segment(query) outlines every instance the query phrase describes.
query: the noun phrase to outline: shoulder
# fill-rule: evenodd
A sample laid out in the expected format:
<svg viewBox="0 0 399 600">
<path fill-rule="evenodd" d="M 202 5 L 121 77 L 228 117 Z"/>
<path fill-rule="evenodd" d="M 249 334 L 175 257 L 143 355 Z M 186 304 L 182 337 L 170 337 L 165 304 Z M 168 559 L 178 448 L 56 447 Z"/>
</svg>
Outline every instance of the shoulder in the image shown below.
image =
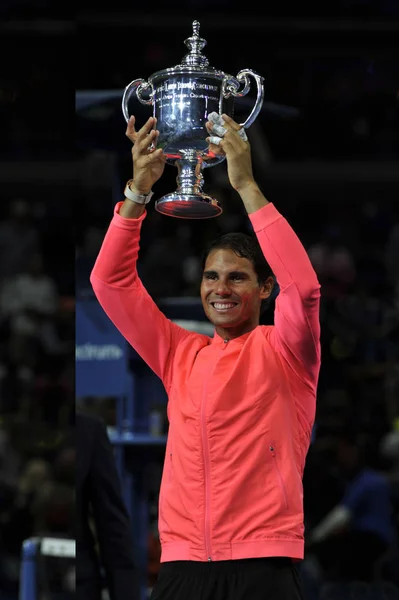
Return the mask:
<svg viewBox="0 0 399 600">
<path fill-rule="evenodd" d="M 176 348 L 180 353 L 186 355 L 192 351 L 196 352 L 211 344 L 213 338 L 206 334 L 198 332 L 198 323 L 194 321 L 193 322 L 187 321 L 174 321 L 172 322 L 180 328 L 178 329 L 183 329 L 184 333 L 181 338 Z M 197 327 L 197 331 L 193 330 Z"/>
<path fill-rule="evenodd" d="M 352 483 L 352 487 L 366 491 L 371 491 L 374 493 L 378 490 L 382 491 L 389 489 L 389 483 L 386 477 L 378 472 L 371 469 L 364 469 L 359 475 Z"/>
<path fill-rule="evenodd" d="M 275 325 L 258 325 L 251 333 L 251 338 L 255 341 L 261 342 L 264 341 L 269 341 L 270 338 L 272 334 L 275 329 Z"/>
<path fill-rule="evenodd" d="M 365 478 L 367 483 L 371 486 L 375 488 L 384 489 L 389 489 L 389 482 L 387 478 L 383 474 L 378 472 L 379 471 L 374 471 L 370 469 L 365 472 Z"/>
<path fill-rule="evenodd" d="M 256 333 L 261 333 L 264 335 L 266 335 L 276 328 L 275 327 L 274 325 L 259 325 L 252 331 Z"/>
</svg>

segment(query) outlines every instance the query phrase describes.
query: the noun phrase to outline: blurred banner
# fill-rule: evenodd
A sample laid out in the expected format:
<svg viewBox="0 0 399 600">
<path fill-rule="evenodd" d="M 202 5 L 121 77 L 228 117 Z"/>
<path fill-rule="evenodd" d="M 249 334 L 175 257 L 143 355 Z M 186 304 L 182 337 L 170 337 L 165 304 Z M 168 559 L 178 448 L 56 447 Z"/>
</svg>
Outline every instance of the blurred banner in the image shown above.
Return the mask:
<svg viewBox="0 0 399 600">
<path fill-rule="evenodd" d="M 126 393 L 127 354 L 128 346 L 125 340 L 111 322 L 95 299 L 85 299 L 76 302 L 76 394 L 77 398 L 92 396 L 120 396 Z"/>
</svg>

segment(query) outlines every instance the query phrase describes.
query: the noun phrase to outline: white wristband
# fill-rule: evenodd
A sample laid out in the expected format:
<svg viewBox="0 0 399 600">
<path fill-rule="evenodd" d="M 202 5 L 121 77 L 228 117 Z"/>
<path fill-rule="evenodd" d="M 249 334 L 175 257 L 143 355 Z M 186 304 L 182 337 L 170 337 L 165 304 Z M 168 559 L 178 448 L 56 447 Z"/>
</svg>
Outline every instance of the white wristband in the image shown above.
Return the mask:
<svg viewBox="0 0 399 600">
<path fill-rule="evenodd" d="M 133 202 L 138 204 L 145 205 L 149 203 L 153 195 L 153 192 L 151 191 L 146 195 L 141 195 L 134 192 L 130 189 L 130 185 L 132 182 L 132 180 L 129 180 L 126 185 L 124 192 L 125 197 L 129 200 Z"/>
</svg>

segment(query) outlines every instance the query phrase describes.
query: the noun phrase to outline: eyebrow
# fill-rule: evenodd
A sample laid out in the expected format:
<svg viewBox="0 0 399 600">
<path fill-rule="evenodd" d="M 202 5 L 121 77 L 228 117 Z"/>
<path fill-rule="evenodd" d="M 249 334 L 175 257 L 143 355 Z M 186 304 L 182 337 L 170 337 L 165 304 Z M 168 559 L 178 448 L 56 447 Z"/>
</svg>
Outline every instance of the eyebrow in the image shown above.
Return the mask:
<svg viewBox="0 0 399 600">
<path fill-rule="evenodd" d="M 248 277 L 248 273 L 241 271 L 236 270 L 228 273 L 228 275 L 229 277 L 236 276 L 243 278 L 247 278 Z M 209 275 L 216 276 L 214 275 L 218 276 L 218 272 L 213 270 L 207 270 L 202 274 L 205 276 Z"/>
</svg>

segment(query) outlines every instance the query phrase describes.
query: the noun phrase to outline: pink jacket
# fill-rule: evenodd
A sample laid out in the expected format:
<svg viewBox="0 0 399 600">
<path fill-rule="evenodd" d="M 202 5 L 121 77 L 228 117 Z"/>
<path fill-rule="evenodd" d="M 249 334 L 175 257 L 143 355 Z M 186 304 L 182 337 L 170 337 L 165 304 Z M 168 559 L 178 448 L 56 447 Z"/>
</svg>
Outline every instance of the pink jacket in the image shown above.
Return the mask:
<svg viewBox="0 0 399 600">
<path fill-rule="evenodd" d="M 302 476 L 315 414 L 317 380 L 320 366 L 319 319 L 320 285 L 303 246 L 284 217 L 270 204 L 249 216 L 265 256 L 279 283 L 280 291 L 276 301 L 274 325 L 257 327 L 249 333 L 227 342 L 216 334 L 213 338 L 185 330 L 169 320 L 162 314 L 143 287 L 136 270 L 141 226 L 146 213 L 138 219 L 124 219 L 118 213 L 118 205 L 91 275 L 91 282 L 100 303 L 111 320 L 154 372 L 161 378 L 168 395 L 169 431 L 159 501 L 159 530 L 162 549 L 161 562 L 180 560 L 207 561 L 280 556 L 302 559 L 304 551 L 303 499 Z"/>
</svg>

